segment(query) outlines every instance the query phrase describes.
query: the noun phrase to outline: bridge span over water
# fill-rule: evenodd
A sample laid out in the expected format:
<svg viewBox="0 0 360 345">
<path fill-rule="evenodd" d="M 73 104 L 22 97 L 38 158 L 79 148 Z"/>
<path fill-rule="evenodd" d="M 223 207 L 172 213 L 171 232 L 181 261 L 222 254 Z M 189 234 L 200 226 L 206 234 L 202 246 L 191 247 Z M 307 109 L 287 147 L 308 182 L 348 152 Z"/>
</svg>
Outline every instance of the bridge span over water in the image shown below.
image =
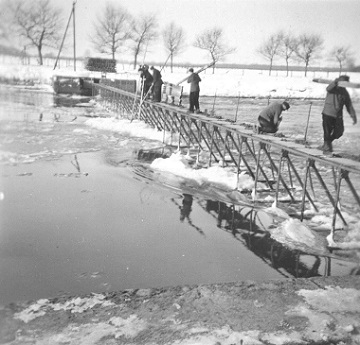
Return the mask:
<svg viewBox="0 0 360 345">
<path fill-rule="evenodd" d="M 184 152 L 193 156 L 197 163 L 202 166 L 211 166 L 214 162 L 233 168 L 238 177 L 245 172 L 255 180 L 255 188 L 251 190 L 237 189 L 254 207 L 270 201 L 276 205 L 285 205 L 293 210 L 293 215 L 303 220 L 310 209 L 318 211 L 319 204 L 328 206 L 332 214 L 332 230 L 347 228 L 346 214 L 358 214 L 360 210 L 360 162 L 341 157 L 331 157 L 323 155 L 321 150 L 309 147 L 306 142 L 297 142 L 290 139 L 254 133 L 251 127 L 224 119 L 211 117 L 206 114 L 196 114 L 188 113 L 185 108 L 178 105 L 163 102 L 155 103 L 147 100 L 142 101 L 134 94 L 109 86 L 98 84 L 93 85 L 100 97 L 100 103 L 121 117 L 132 119 L 136 118 L 145 122 L 154 128 L 164 133 L 164 145 L 166 134 L 171 136 L 171 146 L 175 146 Z"/>
</svg>

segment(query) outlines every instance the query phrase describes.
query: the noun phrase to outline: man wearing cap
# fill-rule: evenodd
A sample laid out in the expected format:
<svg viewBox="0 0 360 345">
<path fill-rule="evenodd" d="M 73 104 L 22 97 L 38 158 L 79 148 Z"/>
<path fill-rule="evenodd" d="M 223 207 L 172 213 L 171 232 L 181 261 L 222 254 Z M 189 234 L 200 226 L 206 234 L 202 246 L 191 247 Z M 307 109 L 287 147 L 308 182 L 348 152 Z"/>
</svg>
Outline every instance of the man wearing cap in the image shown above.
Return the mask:
<svg viewBox="0 0 360 345">
<path fill-rule="evenodd" d="M 192 74 L 188 77 L 187 82 L 190 83 L 190 88 L 189 101 L 190 105 L 189 107 L 189 111 L 193 113 L 195 108 L 196 113 L 200 113 L 199 104 L 199 97 L 200 91 L 199 82 L 201 82 L 201 79 L 198 74 L 193 72 L 195 71 L 191 67 L 188 71 Z"/>
<path fill-rule="evenodd" d="M 142 65 L 138 70 L 139 73 L 140 71 L 140 77 L 142 80 L 142 86 L 143 84 L 142 91 L 142 97 L 147 99 L 150 95 L 149 96 L 151 85 L 152 87 L 153 80 L 153 76 L 150 74 L 148 65 Z"/>
<path fill-rule="evenodd" d="M 254 132 L 261 133 L 276 133 L 282 120 L 282 111 L 287 110 L 291 107 L 288 102 L 284 101 L 285 102 L 275 102 L 269 105 L 261 111 L 258 117 L 258 126 L 255 125 Z"/>
<path fill-rule="evenodd" d="M 343 111 L 344 104 L 352 119 L 354 126 L 357 122 L 357 117 L 348 92 L 345 88 L 338 85 L 338 81 L 349 81 L 349 76 L 342 75 L 329 84 L 326 89 L 327 93 L 322 114 L 322 120 L 324 137 L 323 154 L 330 154 L 333 150 L 332 144 L 333 140 L 338 139 L 342 136 L 344 132 Z"/>
</svg>

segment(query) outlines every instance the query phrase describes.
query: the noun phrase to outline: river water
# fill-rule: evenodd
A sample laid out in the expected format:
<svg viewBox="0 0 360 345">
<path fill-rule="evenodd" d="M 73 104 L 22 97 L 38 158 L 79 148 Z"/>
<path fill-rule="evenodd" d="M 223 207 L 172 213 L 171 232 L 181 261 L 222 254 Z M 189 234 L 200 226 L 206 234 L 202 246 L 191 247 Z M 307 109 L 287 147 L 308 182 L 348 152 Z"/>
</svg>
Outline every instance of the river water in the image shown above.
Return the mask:
<svg viewBox="0 0 360 345">
<path fill-rule="evenodd" d="M 269 215 L 244 205 L 235 205 L 225 202 L 220 190 L 199 191 L 196 186 L 183 179 L 153 171 L 150 167 L 151 161 L 163 153 L 159 148 L 161 143 L 142 138 L 133 138 L 114 133 L 91 128 L 84 123 L 90 117 L 105 115 L 104 111 L 98 108 L 62 106 L 55 101 L 52 94 L 1 87 L 0 98 L 0 200 L 0 304 L 24 300 L 124 289 L 227 282 L 249 280 L 283 279 L 287 277 L 306 277 L 326 275 L 347 275 L 357 273 L 357 262 L 319 256 L 291 250 L 276 242 L 262 229 L 273 222 Z"/>
</svg>

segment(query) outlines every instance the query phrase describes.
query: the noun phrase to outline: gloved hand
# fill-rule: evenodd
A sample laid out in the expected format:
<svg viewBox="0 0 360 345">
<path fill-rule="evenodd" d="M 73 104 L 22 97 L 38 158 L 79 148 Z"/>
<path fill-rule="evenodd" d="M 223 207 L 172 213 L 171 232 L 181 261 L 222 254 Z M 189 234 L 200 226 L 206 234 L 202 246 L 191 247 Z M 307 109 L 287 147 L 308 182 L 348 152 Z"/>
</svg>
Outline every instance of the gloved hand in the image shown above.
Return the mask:
<svg viewBox="0 0 360 345">
<path fill-rule="evenodd" d="M 356 125 L 357 123 L 357 118 L 353 118 L 353 125 Z"/>
</svg>

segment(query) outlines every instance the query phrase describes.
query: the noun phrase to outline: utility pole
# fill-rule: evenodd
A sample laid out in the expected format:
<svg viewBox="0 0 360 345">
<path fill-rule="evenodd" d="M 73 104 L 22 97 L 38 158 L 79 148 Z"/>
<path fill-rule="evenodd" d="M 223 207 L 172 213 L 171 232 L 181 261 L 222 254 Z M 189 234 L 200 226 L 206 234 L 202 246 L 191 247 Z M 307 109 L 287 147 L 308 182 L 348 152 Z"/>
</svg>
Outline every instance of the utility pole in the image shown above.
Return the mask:
<svg viewBox="0 0 360 345">
<path fill-rule="evenodd" d="M 73 18 L 73 40 L 74 60 L 74 71 L 76 71 L 76 53 L 75 26 L 75 7 L 77 0 L 74 0 L 72 8 L 68 21 L 65 31 L 59 50 L 55 63 L 53 70 L 55 70 L 57 66 L 58 61 L 60 57 L 61 50 L 62 50 L 66 35 L 72 16 Z"/>
<path fill-rule="evenodd" d="M 74 0 L 73 3 L 72 13 L 73 15 L 73 45 L 74 63 L 74 71 L 76 71 L 76 43 L 75 26 L 75 7 L 77 0 Z"/>
</svg>

